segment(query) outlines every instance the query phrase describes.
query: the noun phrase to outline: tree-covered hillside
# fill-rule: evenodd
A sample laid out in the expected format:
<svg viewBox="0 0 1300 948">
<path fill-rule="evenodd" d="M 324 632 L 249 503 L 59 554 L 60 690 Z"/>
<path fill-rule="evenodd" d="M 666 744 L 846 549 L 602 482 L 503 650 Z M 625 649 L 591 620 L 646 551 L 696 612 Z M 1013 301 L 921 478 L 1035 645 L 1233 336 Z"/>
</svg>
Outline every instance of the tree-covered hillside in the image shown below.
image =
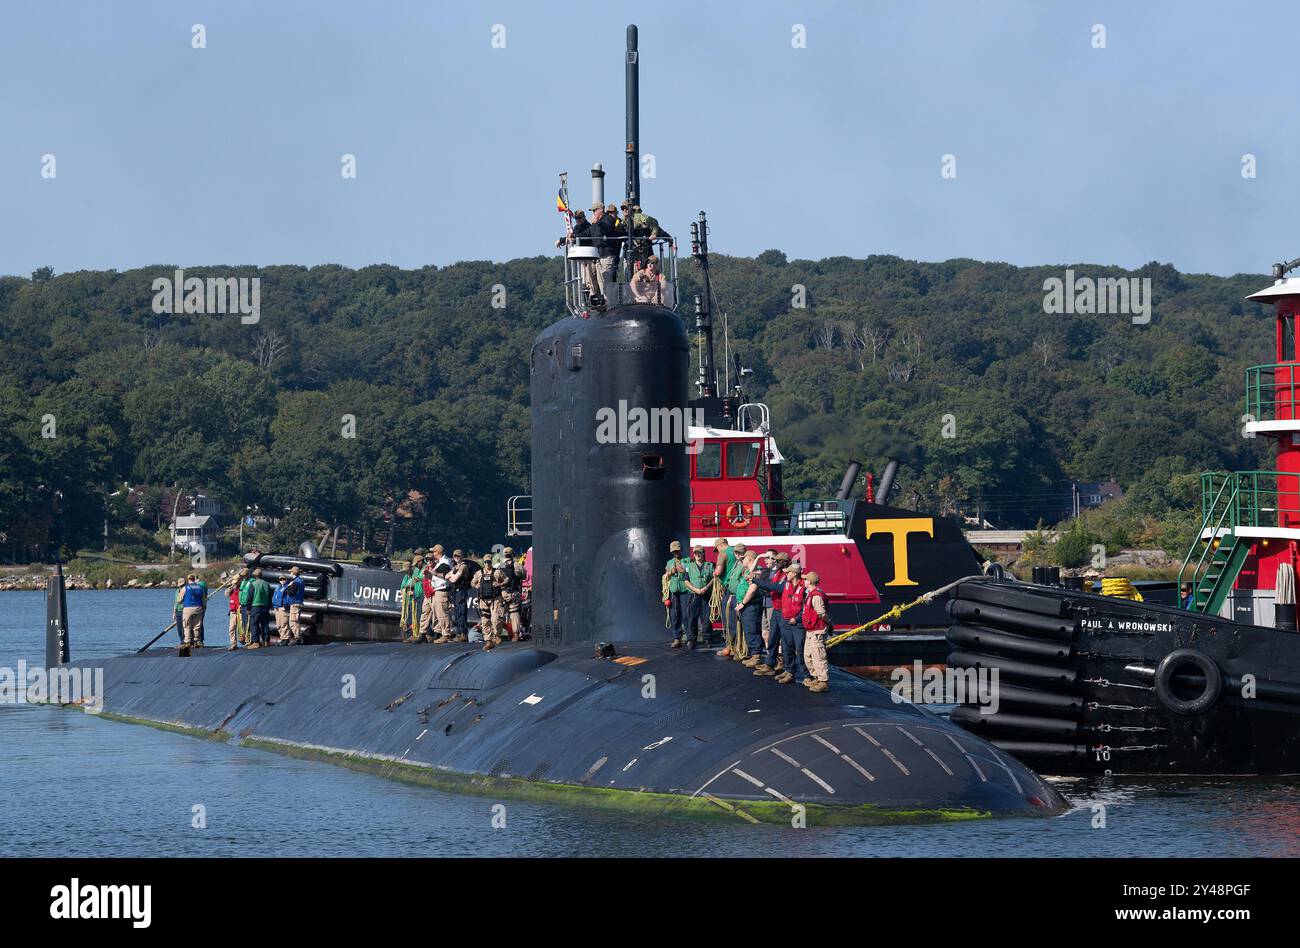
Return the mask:
<svg viewBox="0 0 1300 948">
<path fill-rule="evenodd" d="M 173 276 L 174 267 L 0 278 L 0 557 L 19 560 L 98 541 L 106 516 L 113 532 L 138 519 L 114 493 L 124 484 L 206 489 L 237 511 L 249 506 L 380 536 L 387 509 L 404 505 L 396 547 L 435 540 L 480 548 L 503 538 L 506 497 L 529 491 L 528 352 L 536 332 L 564 314 L 557 262 L 541 257 L 504 263 L 470 262 L 411 271 L 388 267 L 190 267 L 187 277 L 261 277 L 261 320 L 246 326 L 238 315 L 156 314 L 152 308 L 154 278 Z M 968 260 L 922 263 L 890 257 L 788 261 L 776 250 L 752 258 L 713 258 L 716 294 L 727 315 L 727 345 L 752 369 L 747 394 L 770 405 L 791 496 L 832 494 L 850 456 L 878 471 L 888 455 L 905 461 L 897 499 L 940 512 L 979 507 L 999 526 L 1033 525 L 1064 481 L 1116 478 L 1152 517 L 1194 504 L 1186 475 L 1207 468 L 1252 468 L 1264 462 L 1266 443 L 1239 437 L 1244 367 L 1273 360 L 1271 314 L 1242 297 L 1268 283 L 1264 276 L 1197 277 L 1154 263 L 1133 274 L 1075 264 L 1079 275 L 1150 277 L 1155 305 L 1149 325 L 1133 325 L 1125 315 L 1045 315 L 1044 280 L 1063 277 L 1064 267 L 1023 268 Z M 683 299 L 697 291 L 696 267 L 682 260 Z M 504 308 L 493 308 L 495 286 L 504 287 Z"/>
</svg>

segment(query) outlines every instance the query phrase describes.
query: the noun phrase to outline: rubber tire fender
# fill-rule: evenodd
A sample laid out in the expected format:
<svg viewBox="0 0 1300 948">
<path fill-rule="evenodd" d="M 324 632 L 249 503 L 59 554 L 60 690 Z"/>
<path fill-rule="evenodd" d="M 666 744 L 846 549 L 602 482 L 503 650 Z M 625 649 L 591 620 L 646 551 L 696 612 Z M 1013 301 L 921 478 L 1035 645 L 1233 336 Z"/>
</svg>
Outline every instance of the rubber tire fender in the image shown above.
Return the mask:
<svg viewBox="0 0 1300 948">
<path fill-rule="evenodd" d="M 1221 696 L 1223 687 L 1223 677 L 1216 663 L 1202 652 L 1191 649 L 1177 649 L 1165 656 L 1158 665 L 1154 677 L 1154 686 L 1157 697 L 1168 710 L 1181 715 L 1194 715 L 1203 713 L 1211 708 Z M 1206 689 L 1194 699 L 1183 699 L 1176 696 L 1172 688 L 1173 675 L 1187 664 L 1192 664 L 1202 671 L 1206 679 Z"/>
</svg>

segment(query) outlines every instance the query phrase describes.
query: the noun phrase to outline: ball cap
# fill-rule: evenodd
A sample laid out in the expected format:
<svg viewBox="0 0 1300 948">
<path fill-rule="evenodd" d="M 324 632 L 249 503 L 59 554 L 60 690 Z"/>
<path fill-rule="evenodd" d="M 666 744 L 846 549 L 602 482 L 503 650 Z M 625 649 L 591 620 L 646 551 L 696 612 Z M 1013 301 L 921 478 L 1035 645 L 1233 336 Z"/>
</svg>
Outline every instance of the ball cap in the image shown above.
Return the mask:
<svg viewBox="0 0 1300 948">
<path fill-rule="evenodd" d="M 798 576 L 802 574 L 802 568 L 800 564 L 794 563 L 785 568 L 785 572 L 793 576 Z"/>
<path fill-rule="evenodd" d="M 670 552 L 679 552 L 683 549 L 680 541 L 675 540 L 670 543 Z"/>
<path fill-rule="evenodd" d="M 739 543 L 735 545 L 735 552 L 738 554 L 743 554 L 747 552 L 748 548 L 744 543 Z"/>
<path fill-rule="evenodd" d="M 502 555 L 513 556 L 515 551 L 510 547 L 505 547 L 502 551 Z"/>
<path fill-rule="evenodd" d="M 808 581 L 814 585 L 816 585 L 820 578 L 819 574 L 815 571 L 810 571 L 804 576 Z"/>
<path fill-rule="evenodd" d="M 454 549 L 452 555 L 455 557 L 464 557 L 464 552 L 460 549 Z"/>
</svg>

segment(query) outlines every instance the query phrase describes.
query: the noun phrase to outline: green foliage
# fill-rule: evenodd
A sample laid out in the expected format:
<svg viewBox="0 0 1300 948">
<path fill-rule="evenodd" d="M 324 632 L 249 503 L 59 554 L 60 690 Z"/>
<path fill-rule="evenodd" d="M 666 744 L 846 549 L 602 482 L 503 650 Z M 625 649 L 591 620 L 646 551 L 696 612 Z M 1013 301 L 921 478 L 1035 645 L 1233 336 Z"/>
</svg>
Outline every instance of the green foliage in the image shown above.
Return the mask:
<svg viewBox="0 0 1300 948">
<path fill-rule="evenodd" d="M 173 490 L 202 488 L 237 511 L 253 505 L 272 515 L 303 511 L 276 542 L 337 524 L 380 543 L 388 514 L 400 504 L 396 546 L 445 542 L 484 550 L 503 539 L 506 497 L 529 491 L 528 361 L 536 333 L 566 313 L 555 260 L 541 257 L 499 263 L 470 261 L 443 268 L 204 267 L 203 276 L 260 276 L 261 322 L 245 326 L 236 315 L 155 315 L 151 282 L 174 267 L 0 278 L 0 555 L 18 560 L 99 543 L 105 518 L 113 541 L 134 544 L 127 527 L 155 530 L 168 521 Z M 886 256 L 793 260 L 773 249 L 754 259 L 713 256 L 719 335 L 752 371 L 746 395 L 770 405 L 790 496 L 829 496 L 851 457 L 879 473 L 889 456 L 904 461 L 894 499 L 932 512 L 981 511 L 997 526 L 1012 527 L 1060 516 L 1054 493 L 1067 481 L 1117 479 L 1131 495 L 1124 510 L 1093 529 L 1098 541 L 1173 544 L 1188 536 L 1198 470 L 1268 467 L 1267 442 L 1236 437 L 1244 367 L 1271 360 L 1272 322 L 1265 308 L 1241 301 L 1263 278 L 1184 275 L 1157 263 L 1142 269 L 1154 282 L 1154 318 L 1144 327 L 1117 316 L 1046 315 L 1042 282 L 1061 271 L 964 260 L 924 263 Z M 148 485 L 141 514 L 110 497 L 125 482 Z M 698 271 L 683 261 L 681 299 L 698 292 Z M 507 287 L 507 309 L 490 307 L 495 284 Z M 794 284 L 806 286 L 806 308 L 791 309 Z M 58 437 L 40 437 L 45 415 L 57 418 Z M 355 418 L 355 439 L 342 436 L 345 415 Z"/>
<path fill-rule="evenodd" d="M 1092 547 L 1097 541 L 1095 535 L 1091 533 L 1081 519 L 1073 519 L 1061 533 L 1052 549 L 1053 559 L 1057 565 L 1068 568 L 1074 568 L 1082 566 L 1090 560 L 1092 555 Z"/>
</svg>

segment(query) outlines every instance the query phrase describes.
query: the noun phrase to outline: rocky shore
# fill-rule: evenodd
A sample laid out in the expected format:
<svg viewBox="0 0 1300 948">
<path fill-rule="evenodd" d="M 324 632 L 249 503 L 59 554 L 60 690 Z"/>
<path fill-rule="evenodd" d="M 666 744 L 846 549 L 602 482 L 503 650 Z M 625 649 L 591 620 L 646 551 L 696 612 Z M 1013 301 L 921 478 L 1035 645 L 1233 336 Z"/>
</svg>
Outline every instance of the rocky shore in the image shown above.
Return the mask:
<svg viewBox="0 0 1300 948">
<path fill-rule="evenodd" d="M 174 588 L 175 580 L 152 581 L 133 579 L 120 583 L 108 579 L 101 582 L 91 582 L 84 574 L 74 573 L 65 573 L 65 587 L 69 590 Z M 44 590 L 52 570 L 39 573 L 21 573 L 0 575 L 0 592 L 9 591 L 25 591 Z"/>
</svg>

